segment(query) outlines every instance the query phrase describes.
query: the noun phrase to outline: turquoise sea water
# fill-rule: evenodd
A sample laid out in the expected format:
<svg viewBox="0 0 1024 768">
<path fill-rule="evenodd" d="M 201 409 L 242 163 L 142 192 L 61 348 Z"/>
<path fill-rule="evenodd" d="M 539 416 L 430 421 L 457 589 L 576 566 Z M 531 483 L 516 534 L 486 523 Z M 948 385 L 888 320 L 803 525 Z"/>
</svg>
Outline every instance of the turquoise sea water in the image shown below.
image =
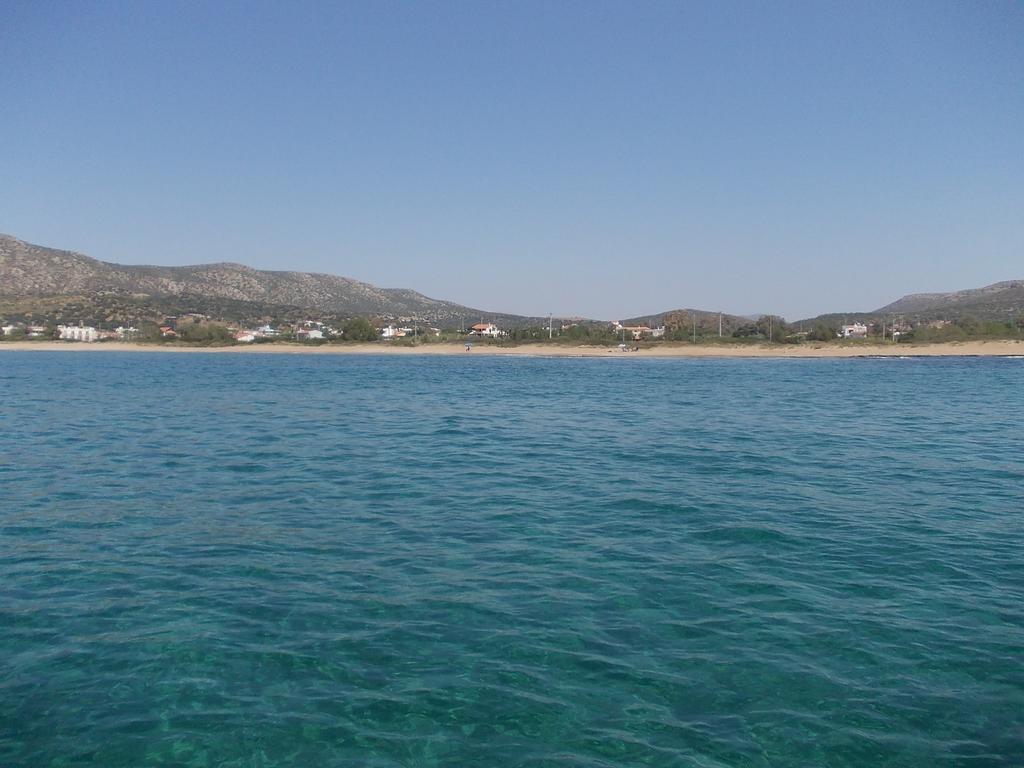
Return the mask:
<svg viewBox="0 0 1024 768">
<path fill-rule="evenodd" d="M 423 358 L 4 352 L 0 365 L 0 766 L 1024 766 L 1024 359 L 707 360 Z"/>
</svg>

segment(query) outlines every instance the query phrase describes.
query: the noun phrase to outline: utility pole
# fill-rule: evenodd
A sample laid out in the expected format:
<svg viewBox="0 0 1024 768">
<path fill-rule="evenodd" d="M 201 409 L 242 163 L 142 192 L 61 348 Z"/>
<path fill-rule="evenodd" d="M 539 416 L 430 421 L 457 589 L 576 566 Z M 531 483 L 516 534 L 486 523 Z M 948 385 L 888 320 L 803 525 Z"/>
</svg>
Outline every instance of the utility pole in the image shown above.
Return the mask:
<svg viewBox="0 0 1024 768">
<path fill-rule="evenodd" d="M 693 329 L 692 340 L 695 345 L 696 342 L 696 325 L 697 321 L 696 318 L 696 314 L 694 314 L 693 319 Z"/>
<path fill-rule="evenodd" d="M 769 315 L 769 341 L 771 344 L 772 340 L 772 327 L 773 319 L 771 315 Z"/>
<path fill-rule="evenodd" d="M 719 330 L 718 335 L 720 339 L 722 336 L 722 314 L 720 311 L 719 316 Z"/>
<path fill-rule="evenodd" d="M 549 313 L 549 340 L 553 339 L 552 338 L 552 322 L 553 322 L 551 313 Z"/>
</svg>

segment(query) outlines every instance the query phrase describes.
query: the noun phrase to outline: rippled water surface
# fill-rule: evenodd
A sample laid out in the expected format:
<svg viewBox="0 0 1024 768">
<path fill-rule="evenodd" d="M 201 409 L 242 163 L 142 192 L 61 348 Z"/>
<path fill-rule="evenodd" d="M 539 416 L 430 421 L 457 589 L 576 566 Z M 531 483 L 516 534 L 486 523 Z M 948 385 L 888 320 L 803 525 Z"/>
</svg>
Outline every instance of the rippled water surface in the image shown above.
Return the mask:
<svg viewBox="0 0 1024 768">
<path fill-rule="evenodd" d="M 1 352 L 0 374 L 0 766 L 1024 766 L 1024 361 L 1001 359 L 891 360 L 695 360 L 434 358 Z"/>
</svg>

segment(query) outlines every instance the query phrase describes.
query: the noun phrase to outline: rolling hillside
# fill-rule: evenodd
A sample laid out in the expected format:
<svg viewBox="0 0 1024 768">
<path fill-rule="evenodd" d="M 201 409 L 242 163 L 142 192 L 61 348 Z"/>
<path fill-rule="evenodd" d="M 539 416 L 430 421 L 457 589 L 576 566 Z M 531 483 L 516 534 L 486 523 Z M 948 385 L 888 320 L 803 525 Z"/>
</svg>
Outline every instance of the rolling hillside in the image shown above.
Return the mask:
<svg viewBox="0 0 1024 768">
<path fill-rule="evenodd" d="M 875 311 L 876 314 L 885 315 L 897 314 L 918 316 L 939 314 L 954 315 L 972 314 L 982 319 L 994 319 L 1005 320 L 1024 314 L 1024 280 L 1013 280 L 996 283 L 985 287 L 945 293 L 913 294 L 905 296 L 890 304 Z"/>
<path fill-rule="evenodd" d="M 926 323 L 938 320 L 954 321 L 969 318 L 981 321 L 1010 322 L 1024 315 L 1024 281 L 1014 280 L 996 283 L 985 287 L 944 293 L 927 293 L 907 295 L 881 308 L 871 311 L 866 311 L 824 314 L 797 322 L 807 325 L 819 322 L 834 325 L 849 322 L 872 322 L 896 319 L 913 323 Z"/>
<path fill-rule="evenodd" d="M 450 326 L 483 318 L 508 325 L 523 325 L 534 319 L 482 310 L 431 298 L 408 289 L 386 289 L 345 277 L 315 273 L 259 270 L 231 262 L 174 267 L 114 264 L 97 260 L 80 253 L 37 246 L 7 235 L 0 235 L 0 307 L 18 310 L 30 305 L 40 311 L 69 304 L 86 312 L 94 305 L 116 306 L 118 312 L 149 311 L 154 315 L 199 312 L 223 319 L 242 320 L 260 317 L 314 313 L 333 316 L 366 315 L 398 320 L 415 318 L 422 322 Z"/>
</svg>

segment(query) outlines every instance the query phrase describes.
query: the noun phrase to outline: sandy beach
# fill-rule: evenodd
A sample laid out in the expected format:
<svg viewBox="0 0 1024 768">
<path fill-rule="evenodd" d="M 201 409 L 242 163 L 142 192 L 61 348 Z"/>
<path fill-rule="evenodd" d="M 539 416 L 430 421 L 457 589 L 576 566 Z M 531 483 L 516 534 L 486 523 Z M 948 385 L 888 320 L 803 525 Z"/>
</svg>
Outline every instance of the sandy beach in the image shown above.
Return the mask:
<svg viewBox="0 0 1024 768">
<path fill-rule="evenodd" d="M 129 352 L 212 354 L 410 355 L 454 355 L 530 357 L 647 358 L 846 358 L 872 356 L 1024 356 L 1024 340 L 1000 340 L 919 344 L 843 344 L 755 345 L 724 344 L 718 345 L 662 345 L 626 352 L 613 347 L 546 344 L 526 344 L 513 347 L 474 345 L 470 352 L 461 344 L 429 343 L 416 346 L 392 345 L 385 343 L 345 344 L 315 346 L 287 343 L 218 347 L 193 347 L 165 344 L 45 342 L 20 341 L 0 343 L 0 351 L 74 352 L 79 353 L 104 352 Z"/>
</svg>

